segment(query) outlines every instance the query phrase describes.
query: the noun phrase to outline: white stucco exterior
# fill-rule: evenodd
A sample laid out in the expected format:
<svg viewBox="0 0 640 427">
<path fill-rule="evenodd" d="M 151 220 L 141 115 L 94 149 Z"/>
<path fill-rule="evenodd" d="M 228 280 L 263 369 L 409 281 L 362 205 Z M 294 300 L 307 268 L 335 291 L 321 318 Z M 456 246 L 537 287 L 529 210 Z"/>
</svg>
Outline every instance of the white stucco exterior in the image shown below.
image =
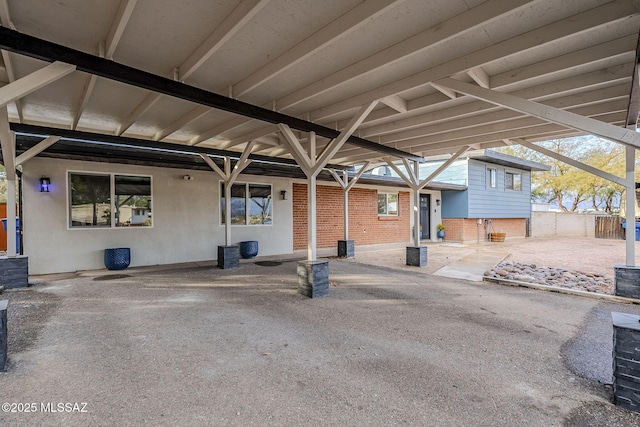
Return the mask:
<svg viewBox="0 0 640 427">
<path fill-rule="evenodd" d="M 220 223 L 220 180 L 214 172 L 52 159 L 35 158 L 23 165 L 23 232 L 24 252 L 29 258 L 29 274 L 42 274 L 104 268 L 103 256 L 105 248 L 131 247 L 131 266 L 138 266 L 212 260 L 217 259 L 217 245 L 224 245 L 224 228 Z M 143 175 L 152 176 L 153 227 L 130 227 L 103 229 L 71 229 L 68 225 L 68 198 L 67 177 L 69 171 Z M 292 200 L 280 200 L 280 190 L 292 193 L 291 180 L 282 178 L 240 175 L 239 182 L 272 184 L 273 204 L 273 225 L 232 226 L 231 240 L 233 244 L 246 240 L 258 240 L 260 256 L 293 253 Z M 42 175 L 51 178 L 51 189 L 49 193 L 39 192 L 39 179 Z M 190 175 L 194 179 L 185 181 L 184 175 Z"/>
</svg>

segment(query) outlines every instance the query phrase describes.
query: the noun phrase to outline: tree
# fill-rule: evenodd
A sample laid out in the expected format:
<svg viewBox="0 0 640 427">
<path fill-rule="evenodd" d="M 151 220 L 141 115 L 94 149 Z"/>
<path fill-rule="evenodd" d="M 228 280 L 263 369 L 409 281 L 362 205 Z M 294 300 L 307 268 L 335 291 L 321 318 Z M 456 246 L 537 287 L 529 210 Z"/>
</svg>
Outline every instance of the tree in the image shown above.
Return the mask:
<svg viewBox="0 0 640 427">
<path fill-rule="evenodd" d="M 499 150 L 508 154 L 546 164 L 552 168 L 547 172 L 533 172 L 532 177 L 532 200 L 550 203 L 556 202 L 562 211 L 575 211 L 586 203 L 590 203 L 590 207 L 597 211 L 602 210 L 608 213 L 612 213 L 619 208 L 620 199 L 624 191 L 624 187 L 550 157 L 522 146 L 510 146 Z M 539 143 L 540 146 L 617 176 L 624 177 L 625 169 L 625 149 L 623 145 L 593 136 L 577 137 L 551 140 Z M 638 175 L 638 170 L 636 176 L 636 182 Z"/>
</svg>

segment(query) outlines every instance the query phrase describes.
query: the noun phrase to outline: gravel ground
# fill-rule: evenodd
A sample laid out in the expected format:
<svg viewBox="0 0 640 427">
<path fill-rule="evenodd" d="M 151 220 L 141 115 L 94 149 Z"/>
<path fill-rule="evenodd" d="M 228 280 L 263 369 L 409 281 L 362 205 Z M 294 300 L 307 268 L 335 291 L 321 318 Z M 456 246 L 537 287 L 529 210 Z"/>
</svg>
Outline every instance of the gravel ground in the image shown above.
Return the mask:
<svg viewBox="0 0 640 427">
<path fill-rule="evenodd" d="M 462 258 L 475 252 L 489 249 L 494 250 L 504 250 L 507 260 L 519 263 L 578 271 L 586 273 L 601 274 L 613 280 L 615 264 L 625 264 L 625 259 L 626 250 L 625 241 L 617 240 L 578 238 L 568 238 L 542 238 L 510 239 L 503 243 L 478 243 L 461 244 L 445 242 L 434 244 L 428 244 L 428 263 L 426 267 L 418 269 L 404 265 L 406 260 L 404 248 L 382 251 L 356 251 L 356 262 L 387 267 L 409 271 L 431 274 L 446 265 Z M 635 242 L 636 265 L 640 265 L 640 242 Z"/>
</svg>

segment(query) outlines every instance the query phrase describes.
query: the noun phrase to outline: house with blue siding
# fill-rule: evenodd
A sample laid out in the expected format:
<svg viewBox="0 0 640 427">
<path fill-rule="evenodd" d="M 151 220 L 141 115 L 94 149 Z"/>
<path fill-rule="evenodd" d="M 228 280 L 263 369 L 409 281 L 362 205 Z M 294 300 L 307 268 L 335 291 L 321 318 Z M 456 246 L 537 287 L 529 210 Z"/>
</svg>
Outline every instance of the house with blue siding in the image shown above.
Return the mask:
<svg viewBox="0 0 640 427">
<path fill-rule="evenodd" d="M 526 237 L 528 233 L 528 226 L 531 215 L 531 173 L 535 171 L 545 171 L 550 169 L 545 165 L 490 150 L 472 151 L 456 161 L 436 177 L 437 182 L 466 185 L 465 190 L 443 190 L 441 194 L 442 200 L 442 221 L 445 226 L 446 240 L 459 241 L 485 240 L 490 233 L 506 233 L 507 238 Z M 427 176 L 441 165 L 445 160 L 434 160 L 421 165 L 420 176 Z"/>
</svg>

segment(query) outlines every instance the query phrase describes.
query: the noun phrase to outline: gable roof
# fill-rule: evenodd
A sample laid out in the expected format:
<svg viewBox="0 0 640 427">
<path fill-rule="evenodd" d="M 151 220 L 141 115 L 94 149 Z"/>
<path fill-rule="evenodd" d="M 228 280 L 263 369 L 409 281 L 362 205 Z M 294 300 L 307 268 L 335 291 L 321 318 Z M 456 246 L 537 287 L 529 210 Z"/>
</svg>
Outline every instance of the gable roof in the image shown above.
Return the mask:
<svg viewBox="0 0 640 427">
<path fill-rule="evenodd" d="M 478 152 L 469 153 L 468 158 L 508 167 L 524 170 L 533 171 L 550 171 L 550 166 L 537 162 L 520 158 L 493 150 L 483 150 Z"/>
</svg>

